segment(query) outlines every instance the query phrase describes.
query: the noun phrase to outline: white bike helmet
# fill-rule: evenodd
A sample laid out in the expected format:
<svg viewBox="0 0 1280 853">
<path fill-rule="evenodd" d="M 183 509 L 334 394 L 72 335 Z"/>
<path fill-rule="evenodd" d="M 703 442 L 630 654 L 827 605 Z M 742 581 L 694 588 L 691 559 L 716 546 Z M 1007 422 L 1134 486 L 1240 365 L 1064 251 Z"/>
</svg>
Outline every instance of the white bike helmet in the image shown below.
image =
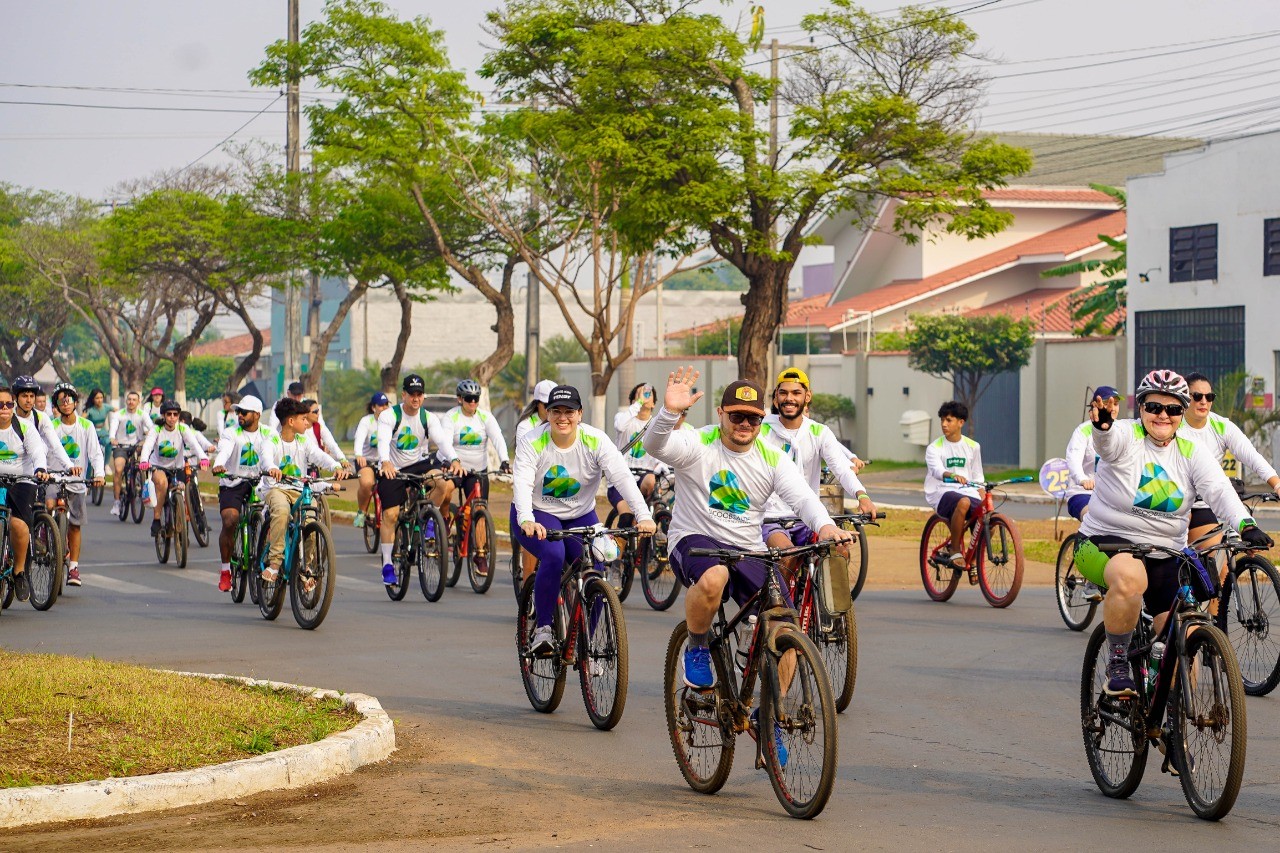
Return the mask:
<svg viewBox="0 0 1280 853">
<path fill-rule="evenodd" d="M 1140 406 L 1146 396 L 1155 393 L 1166 394 L 1177 398 L 1184 407 L 1190 405 L 1190 395 L 1187 381 L 1179 374 L 1169 369 L 1158 369 L 1150 372 L 1142 379 L 1137 388 L 1135 395 L 1136 403 Z"/>
</svg>

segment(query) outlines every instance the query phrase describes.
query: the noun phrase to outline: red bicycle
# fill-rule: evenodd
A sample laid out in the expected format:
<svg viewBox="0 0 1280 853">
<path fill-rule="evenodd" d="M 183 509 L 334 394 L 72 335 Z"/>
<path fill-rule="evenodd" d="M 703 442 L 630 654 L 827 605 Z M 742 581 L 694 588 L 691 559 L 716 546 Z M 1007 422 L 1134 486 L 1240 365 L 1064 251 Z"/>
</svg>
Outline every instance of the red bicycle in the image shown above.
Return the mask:
<svg viewBox="0 0 1280 853">
<path fill-rule="evenodd" d="M 1024 559 L 1020 534 L 1010 518 L 996 511 L 995 491 L 1001 486 L 1013 483 L 1033 481 L 1031 477 L 1018 477 L 1002 481 L 970 484 L 986 491 L 976 517 L 967 523 L 968 545 L 964 551 L 965 567 L 956 568 L 942 555 L 951 551 L 949 522 L 934 513 L 926 522 L 920 543 L 920 568 L 925 591 L 932 600 L 942 602 L 949 600 L 956 590 L 962 573 L 967 572 L 970 585 L 979 585 L 983 595 L 991 606 L 1001 608 L 1009 606 L 1017 596 L 1023 579 Z"/>
<path fill-rule="evenodd" d="M 495 537 L 492 517 L 487 507 L 487 501 L 482 497 L 481 478 L 487 481 L 493 479 L 509 482 L 510 476 L 480 470 L 465 496 L 460 486 L 463 478 L 455 477 L 457 503 L 446 520 L 450 534 L 450 544 L 453 560 L 452 570 L 445 584 L 451 587 L 458 583 L 464 563 L 472 590 L 477 594 L 485 594 L 493 582 L 493 566 L 492 553 Z"/>
<path fill-rule="evenodd" d="M 368 553 L 373 554 L 377 552 L 381 543 L 380 532 L 382 517 L 382 506 L 375 479 L 375 485 L 369 505 L 370 509 L 366 516 L 363 527 L 364 544 Z"/>
</svg>

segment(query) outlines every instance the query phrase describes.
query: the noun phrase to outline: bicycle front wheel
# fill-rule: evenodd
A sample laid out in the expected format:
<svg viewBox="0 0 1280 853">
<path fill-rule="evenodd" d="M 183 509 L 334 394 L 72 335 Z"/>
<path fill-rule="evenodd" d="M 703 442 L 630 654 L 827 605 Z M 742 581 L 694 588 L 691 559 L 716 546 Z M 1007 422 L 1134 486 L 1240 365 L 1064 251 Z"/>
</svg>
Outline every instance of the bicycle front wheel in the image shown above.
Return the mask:
<svg viewBox="0 0 1280 853">
<path fill-rule="evenodd" d="M 849 706 L 855 689 L 857 669 L 857 644 L 856 621 L 852 607 L 847 613 L 824 616 L 815 598 L 811 598 L 808 626 L 808 637 L 819 651 L 830 681 L 835 699 L 835 711 L 840 714 Z"/>
<path fill-rule="evenodd" d="M 566 678 L 564 659 L 559 652 L 549 657 L 535 657 L 530 651 L 533 635 L 537 624 L 534 591 L 535 578 L 531 576 L 523 586 L 519 602 L 516 637 L 518 662 L 525 691 L 533 709 L 542 713 L 552 713 L 558 706 L 563 696 Z M 557 606 L 553 620 L 553 627 L 557 638 L 565 636 L 561 608 Z"/>
<path fill-rule="evenodd" d="M 1175 684 L 1170 711 L 1172 730 L 1169 746 L 1186 800 L 1198 817 L 1207 820 L 1219 820 L 1230 812 L 1239 793 L 1245 764 L 1247 733 L 1245 695 L 1236 658 L 1228 639 L 1219 629 L 1201 625 L 1186 637 L 1187 684 Z"/>
<path fill-rule="evenodd" d="M 851 600 L 856 601 L 866 581 L 869 564 L 869 542 L 865 531 L 861 526 L 857 526 L 855 530 L 858 540 L 858 547 L 856 553 L 851 553 L 849 563 Z"/>
<path fill-rule="evenodd" d="M 722 788 L 729 776 L 735 748 L 735 734 L 720 713 L 723 680 L 718 679 L 716 687 L 711 690 L 701 691 L 688 687 L 685 682 L 683 661 L 688 638 L 687 624 L 682 620 L 675 628 L 668 643 L 664 671 L 664 697 L 665 713 L 672 749 L 679 768 L 688 785 L 698 793 L 713 794 Z M 728 701 L 722 706 L 729 715 Z"/>
<path fill-rule="evenodd" d="M 320 521 L 310 521 L 303 527 L 293 573 L 290 579 L 290 603 L 296 621 L 303 629 L 314 630 L 323 622 L 332 602 L 335 583 L 336 554 L 330 532 Z"/>
<path fill-rule="evenodd" d="M 390 600 L 401 601 L 407 593 L 413 570 L 417 565 L 420 542 L 414 532 L 414 526 L 402 516 L 397 522 L 394 531 L 392 558 L 396 573 L 396 583 L 384 585 Z"/>
<path fill-rule="evenodd" d="M 642 541 L 640 546 L 643 557 L 640 579 L 643 593 L 648 604 L 655 610 L 664 611 L 671 607 L 678 596 L 680 585 L 670 564 L 667 546 L 671 512 L 665 508 L 654 511 L 653 518 L 657 528 L 654 535 Z"/>
<path fill-rule="evenodd" d="M 1128 798 L 1138 787 L 1145 771 L 1149 742 L 1145 734 L 1145 718 L 1138 699 L 1114 699 L 1105 695 L 1103 688 L 1107 680 L 1106 671 L 1110 652 L 1106 645 L 1105 626 L 1099 625 L 1091 635 L 1086 647 L 1081 682 L 1081 716 L 1084 745 L 1089 768 L 1097 786 L 1105 796 L 1118 799 Z M 1142 676 L 1135 668 L 1134 679 Z"/>
<path fill-rule="evenodd" d="M 209 527 L 207 518 L 205 514 L 202 497 L 197 484 L 193 482 L 187 487 L 190 500 L 190 513 L 191 529 L 198 544 L 202 548 L 209 546 Z"/>
<path fill-rule="evenodd" d="M 940 556 L 941 552 L 949 548 L 950 542 L 950 533 L 947 523 L 935 513 L 926 523 L 921 537 L 920 554 L 920 568 L 924 587 L 926 592 L 932 600 L 942 602 L 949 600 L 957 588 L 961 573 L 949 565 Z"/>
<path fill-rule="evenodd" d="M 607 731 L 615 727 L 622 717 L 627 697 L 629 652 L 625 620 L 621 603 L 613 589 L 599 577 L 590 580 L 584 587 L 581 603 L 581 630 L 579 640 L 578 666 L 584 703 L 589 717 L 596 728 Z"/>
<path fill-rule="evenodd" d="M 1265 559 L 1255 556 L 1246 556 L 1238 560 L 1224 583 L 1216 620 L 1218 628 L 1227 634 L 1240 666 L 1244 690 L 1248 695 L 1261 696 L 1269 694 L 1280 682 L 1280 572 Z M 1277 634 L 1273 636 L 1270 632 L 1271 625 L 1276 625 Z"/>
<path fill-rule="evenodd" d="M 380 525 L 375 518 L 375 513 L 370 513 L 364 520 L 364 524 L 362 529 L 364 546 L 369 554 L 376 554 L 380 545 Z"/>
<path fill-rule="evenodd" d="M 448 544 L 446 558 L 451 561 L 445 566 L 446 576 L 446 586 L 451 588 L 456 585 L 461 576 L 462 568 L 465 558 L 463 554 L 464 543 L 462 536 L 462 510 L 455 507 L 447 533 L 446 539 Z"/>
<path fill-rule="evenodd" d="M 179 500 L 174 502 L 173 514 L 174 518 L 172 527 L 174 538 L 175 561 L 178 568 L 186 568 L 189 554 L 189 521 L 188 516 L 189 504 L 184 496 Z"/>
<path fill-rule="evenodd" d="M 140 524 L 144 516 L 145 504 L 143 498 L 143 486 L 147 479 L 139 468 L 134 468 L 131 477 L 131 493 L 132 499 L 128 508 L 135 524 Z"/>
<path fill-rule="evenodd" d="M 472 513 L 466 561 L 469 581 L 474 592 L 481 595 L 487 592 L 493 581 L 492 553 L 493 543 L 493 524 L 487 509 L 477 506 Z"/>
<path fill-rule="evenodd" d="M 232 550 L 230 563 L 231 577 L 231 588 L 230 592 L 232 601 L 238 604 L 243 602 L 247 585 L 247 575 L 246 568 L 248 561 L 247 550 L 251 550 L 249 546 L 251 533 L 247 526 L 239 525 L 236 530 L 232 545 Z"/>
<path fill-rule="evenodd" d="M 807 636 L 789 625 L 777 631 L 774 642 L 779 656 L 767 650 L 762 655 L 763 664 L 759 732 L 766 769 L 778 800 L 792 817 L 809 820 L 821 813 L 829 798 L 835 781 L 838 747 L 838 734 L 834 696 L 821 656 Z M 794 670 L 789 679 L 785 678 L 789 658 L 794 661 Z"/>
<path fill-rule="evenodd" d="M 977 554 L 977 571 L 981 592 L 991 606 L 1001 608 L 1009 606 L 1016 598 L 1022 583 L 1024 568 L 1024 561 L 1020 534 L 1016 526 L 1003 516 L 995 513 L 988 515 L 983 537 L 984 541 Z"/>
<path fill-rule="evenodd" d="M 449 558 L 447 545 L 448 541 L 448 533 L 442 516 L 438 508 L 431 506 L 420 518 L 420 539 L 417 550 L 417 565 L 421 589 L 427 601 L 434 602 L 441 598 L 446 584 L 446 563 Z"/>
<path fill-rule="evenodd" d="M 1084 599 L 1085 580 L 1079 573 L 1074 563 L 1074 556 L 1076 544 L 1080 537 L 1075 532 L 1065 538 L 1058 552 L 1055 576 L 1055 590 L 1057 603 L 1060 615 L 1067 627 L 1074 631 L 1083 631 L 1092 621 L 1096 613 L 1097 603 Z"/>
<path fill-rule="evenodd" d="M 55 521 L 47 512 L 37 511 L 31 530 L 31 555 L 27 562 L 26 572 L 30 590 L 30 604 L 38 611 L 48 611 L 58 599 L 59 581 L 63 568 L 64 543 Z"/>
<path fill-rule="evenodd" d="M 101 506 L 104 498 L 105 485 L 94 485 L 90 487 L 91 500 L 94 506 Z"/>
</svg>

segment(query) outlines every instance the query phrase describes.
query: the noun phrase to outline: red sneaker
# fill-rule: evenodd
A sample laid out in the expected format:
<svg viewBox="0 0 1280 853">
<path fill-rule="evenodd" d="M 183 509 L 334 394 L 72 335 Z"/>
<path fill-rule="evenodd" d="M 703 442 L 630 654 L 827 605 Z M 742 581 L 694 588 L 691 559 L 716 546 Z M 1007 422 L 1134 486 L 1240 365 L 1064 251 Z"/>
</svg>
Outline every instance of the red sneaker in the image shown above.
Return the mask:
<svg viewBox="0 0 1280 853">
<path fill-rule="evenodd" d="M 223 569 L 221 572 L 218 587 L 220 591 L 227 592 L 231 590 L 232 583 L 231 578 L 231 574 L 229 569 Z"/>
</svg>

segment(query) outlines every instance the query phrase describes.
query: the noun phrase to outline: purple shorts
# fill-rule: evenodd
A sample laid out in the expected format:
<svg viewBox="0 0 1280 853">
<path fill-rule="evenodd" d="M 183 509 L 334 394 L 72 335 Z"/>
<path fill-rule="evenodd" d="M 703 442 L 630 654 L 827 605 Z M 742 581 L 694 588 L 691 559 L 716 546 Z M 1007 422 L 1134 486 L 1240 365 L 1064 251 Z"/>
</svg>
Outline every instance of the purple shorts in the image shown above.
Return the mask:
<svg viewBox="0 0 1280 853">
<path fill-rule="evenodd" d="M 970 504 L 967 519 L 972 520 L 976 518 L 981 504 L 981 500 L 970 495 L 965 495 L 958 491 L 952 490 L 941 494 L 936 512 L 942 518 L 949 521 L 953 514 L 959 501 L 963 498 L 969 498 Z"/>
<path fill-rule="evenodd" d="M 1067 506 L 1068 512 L 1070 516 L 1078 521 L 1082 519 L 1083 510 L 1088 506 L 1091 497 L 1091 493 L 1073 495 L 1068 499 Z"/>
<path fill-rule="evenodd" d="M 771 534 L 778 532 L 788 536 L 793 545 L 808 545 L 816 539 L 812 531 L 802 522 L 798 522 L 788 529 L 777 523 L 766 522 L 762 528 L 762 541 L 767 545 Z"/>
<path fill-rule="evenodd" d="M 687 553 L 694 548 L 724 549 L 732 547 L 701 534 L 688 534 L 681 538 L 670 555 L 670 561 L 675 574 L 686 587 L 694 586 L 704 573 L 711 568 L 722 563 L 717 558 L 708 556 L 691 556 Z M 765 563 L 755 559 L 746 559 L 737 562 L 730 571 L 727 590 L 740 607 L 764 586 L 767 569 Z M 790 598 L 785 584 L 782 584 L 782 593 L 790 605 Z"/>
</svg>

